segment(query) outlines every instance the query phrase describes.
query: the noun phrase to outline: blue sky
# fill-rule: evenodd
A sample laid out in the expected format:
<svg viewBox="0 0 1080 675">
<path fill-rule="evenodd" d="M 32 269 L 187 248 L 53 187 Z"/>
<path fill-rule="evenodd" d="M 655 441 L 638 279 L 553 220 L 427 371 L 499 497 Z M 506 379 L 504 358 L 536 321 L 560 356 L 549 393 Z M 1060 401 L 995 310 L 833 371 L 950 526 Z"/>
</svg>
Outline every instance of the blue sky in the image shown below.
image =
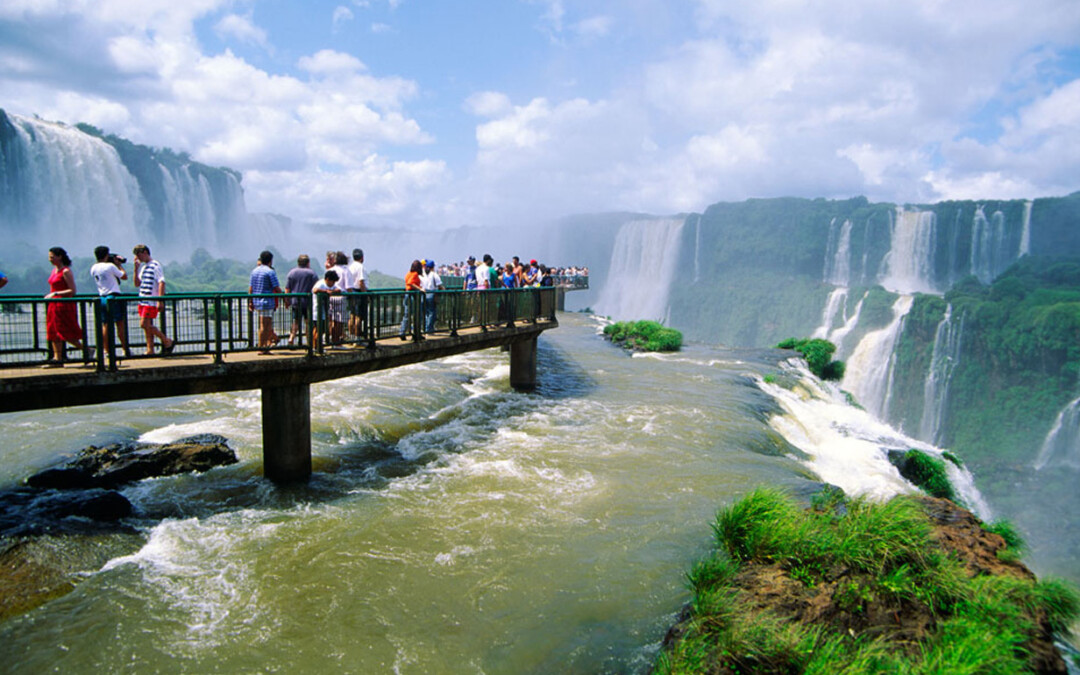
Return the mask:
<svg viewBox="0 0 1080 675">
<path fill-rule="evenodd" d="M 901 203 L 1062 195 L 1080 189 L 1080 3 L 1073 0 L 911 0 L 760 0 L 751 4 L 729 0 L 336 0 L 6 0 L 0 7 L 0 108 L 68 123 L 87 122 L 140 143 L 187 152 L 200 161 L 241 170 L 249 211 L 281 213 L 300 220 L 414 227 L 505 224 L 517 227 L 573 213 L 617 210 L 666 214 L 702 210 L 713 202 L 780 196 L 844 198 L 856 195 Z"/>
</svg>

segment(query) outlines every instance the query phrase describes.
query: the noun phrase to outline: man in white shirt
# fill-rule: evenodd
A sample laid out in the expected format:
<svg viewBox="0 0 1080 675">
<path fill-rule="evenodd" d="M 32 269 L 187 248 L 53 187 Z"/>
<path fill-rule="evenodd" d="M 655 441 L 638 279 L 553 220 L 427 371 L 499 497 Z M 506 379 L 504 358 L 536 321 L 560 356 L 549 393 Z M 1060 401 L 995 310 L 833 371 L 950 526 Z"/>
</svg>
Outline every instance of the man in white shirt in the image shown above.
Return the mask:
<svg viewBox="0 0 1080 675">
<path fill-rule="evenodd" d="M 122 257 L 110 253 L 109 247 L 103 245 L 95 248 L 94 252 L 97 262 L 90 268 L 90 274 L 94 280 L 101 299 L 103 313 L 102 330 L 102 339 L 104 344 L 109 345 L 108 334 L 111 326 L 115 326 L 115 331 L 121 343 L 125 357 L 131 356 L 128 344 L 126 320 L 126 303 L 113 297 L 120 295 L 120 281 L 127 279 L 127 274 L 122 265 L 126 260 Z"/>
<path fill-rule="evenodd" d="M 424 271 L 421 275 L 421 288 L 425 293 L 424 301 L 425 321 L 425 333 L 433 333 L 435 330 L 436 316 L 436 290 L 444 290 L 444 286 L 442 282 L 441 278 L 434 268 L 435 265 L 433 260 L 429 259 L 425 261 Z"/>
</svg>

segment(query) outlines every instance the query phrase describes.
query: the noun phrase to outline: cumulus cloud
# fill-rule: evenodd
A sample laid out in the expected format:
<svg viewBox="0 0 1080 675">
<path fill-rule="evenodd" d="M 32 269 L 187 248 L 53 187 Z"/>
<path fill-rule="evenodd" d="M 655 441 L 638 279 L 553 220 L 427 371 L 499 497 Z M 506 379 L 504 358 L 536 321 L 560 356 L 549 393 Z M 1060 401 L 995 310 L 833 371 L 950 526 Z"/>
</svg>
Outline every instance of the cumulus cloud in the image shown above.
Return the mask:
<svg viewBox="0 0 1080 675">
<path fill-rule="evenodd" d="M 334 10 L 332 16 L 332 23 L 336 30 L 344 22 L 353 20 L 354 16 L 353 12 L 348 7 L 339 5 Z"/>
</svg>

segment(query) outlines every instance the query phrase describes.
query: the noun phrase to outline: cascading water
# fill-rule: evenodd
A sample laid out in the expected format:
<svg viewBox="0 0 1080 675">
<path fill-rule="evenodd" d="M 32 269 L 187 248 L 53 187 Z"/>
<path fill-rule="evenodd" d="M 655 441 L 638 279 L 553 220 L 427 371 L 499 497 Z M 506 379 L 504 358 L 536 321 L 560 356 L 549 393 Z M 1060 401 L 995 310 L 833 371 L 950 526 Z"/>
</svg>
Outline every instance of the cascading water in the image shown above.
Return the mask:
<svg viewBox="0 0 1080 675">
<path fill-rule="evenodd" d="M 930 211 L 909 210 L 898 207 L 892 229 L 890 249 L 883 262 L 883 273 L 879 279 L 879 283 L 888 290 L 899 293 L 937 293 L 933 280 L 934 258 L 934 249 L 936 233 L 936 215 Z"/>
<path fill-rule="evenodd" d="M 1040 470 L 1046 467 L 1066 467 L 1074 469 L 1080 469 L 1080 398 L 1076 398 L 1060 411 L 1054 423 L 1043 444 L 1034 464 L 1035 470 Z"/>
<path fill-rule="evenodd" d="M 851 282 L 851 243 L 852 221 L 846 218 L 838 228 L 835 217 L 830 224 L 829 236 L 825 264 L 825 282 L 840 286 L 848 286 Z"/>
<path fill-rule="evenodd" d="M 168 256 L 167 250 L 188 253 L 199 246 L 219 252 L 247 240 L 247 214 L 238 173 L 196 164 L 183 157 L 128 143 L 113 144 L 115 139 L 99 137 L 70 126 L 0 112 L 0 231 L 8 242 L 22 242 L 38 249 L 61 244 L 75 255 L 87 255 L 96 244 L 107 243 L 118 251 L 140 242 L 155 246 L 155 253 Z"/>
<path fill-rule="evenodd" d="M 679 264 L 681 235 L 685 220 L 672 218 L 666 219 L 629 221 L 621 226 L 615 239 L 608 276 L 597 304 L 597 313 L 609 316 L 616 320 L 664 320 L 668 314 L 669 290 Z"/>
<path fill-rule="evenodd" d="M 1029 200 L 1025 203 L 1018 258 L 1030 254 L 1031 222 L 1031 218 L 1033 205 L 1033 201 Z"/>
<path fill-rule="evenodd" d="M 830 292 L 822 318 L 822 323 L 811 335 L 812 338 L 818 338 L 827 339 L 834 324 L 837 314 L 841 312 L 846 305 L 846 301 L 848 293 L 848 288 L 837 288 Z"/>
<path fill-rule="evenodd" d="M 930 443 L 938 443 L 945 418 L 949 386 L 953 373 L 959 362 L 963 329 L 963 317 L 954 323 L 952 315 L 952 306 L 948 305 L 942 320 L 936 329 L 930 367 L 924 385 L 924 404 L 919 433 L 920 438 Z"/>
<path fill-rule="evenodd" d="M 844 388 L 851 392 L 862 406 L 872 414 L 883 420 L 888 419 L 888 412 L 895 361 L 895 346 L 903 327 L 903 320 L 913 305 L 913 296 L 901 295 L 892 306 L 893 319 L 885 328 L 868 333 L 864 336 L 847 362 L 843 384 Z"/>
<path fill-rule="evenodd" d="M 0 203 L 0 231 L 8 243 L 24 241 L 38 248 L 61 245 L 74 254 L 88 254 L 106 232 L 111 238 L 133 243 L 149 223 L 150 213 L 136 180 L 123 165 L 116 150 L 104 141 L 63 125 L 10 115 L 8 130 L 14 136 L 4 143 L 5 157 L 0 157 L 1 177 L 7 184 L 1 192 L 12 199 Z"/>
</svg>

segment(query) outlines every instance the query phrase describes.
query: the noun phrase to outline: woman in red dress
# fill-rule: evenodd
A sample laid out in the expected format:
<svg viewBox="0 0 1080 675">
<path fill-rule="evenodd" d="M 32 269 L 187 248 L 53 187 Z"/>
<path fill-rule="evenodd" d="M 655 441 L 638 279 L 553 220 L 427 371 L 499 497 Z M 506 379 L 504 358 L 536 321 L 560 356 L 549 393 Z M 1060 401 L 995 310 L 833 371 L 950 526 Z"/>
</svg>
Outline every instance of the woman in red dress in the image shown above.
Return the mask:
<svg viewBox="0 0 1080 675">
<path fill-rule="evenodd" d="M 82 330 L 78 322 L 75 303 L 66 302 L 47 303 L 46 320 L 47 338 L 51 346 L 53 359 L 46 367 L 62 367 L 65 356 L 64 342 L 70 343 L 78 349 L 82 349 Z M 77 291 L 70 267 L 71 261 L 64 249 L 60 247 L 54 247 L 49 250 L 49 262 L 54 265 L 54 269 L 48 280 L 50 291 L 44 298 L 54 298 L 73 297 Z"/>
</svg>

